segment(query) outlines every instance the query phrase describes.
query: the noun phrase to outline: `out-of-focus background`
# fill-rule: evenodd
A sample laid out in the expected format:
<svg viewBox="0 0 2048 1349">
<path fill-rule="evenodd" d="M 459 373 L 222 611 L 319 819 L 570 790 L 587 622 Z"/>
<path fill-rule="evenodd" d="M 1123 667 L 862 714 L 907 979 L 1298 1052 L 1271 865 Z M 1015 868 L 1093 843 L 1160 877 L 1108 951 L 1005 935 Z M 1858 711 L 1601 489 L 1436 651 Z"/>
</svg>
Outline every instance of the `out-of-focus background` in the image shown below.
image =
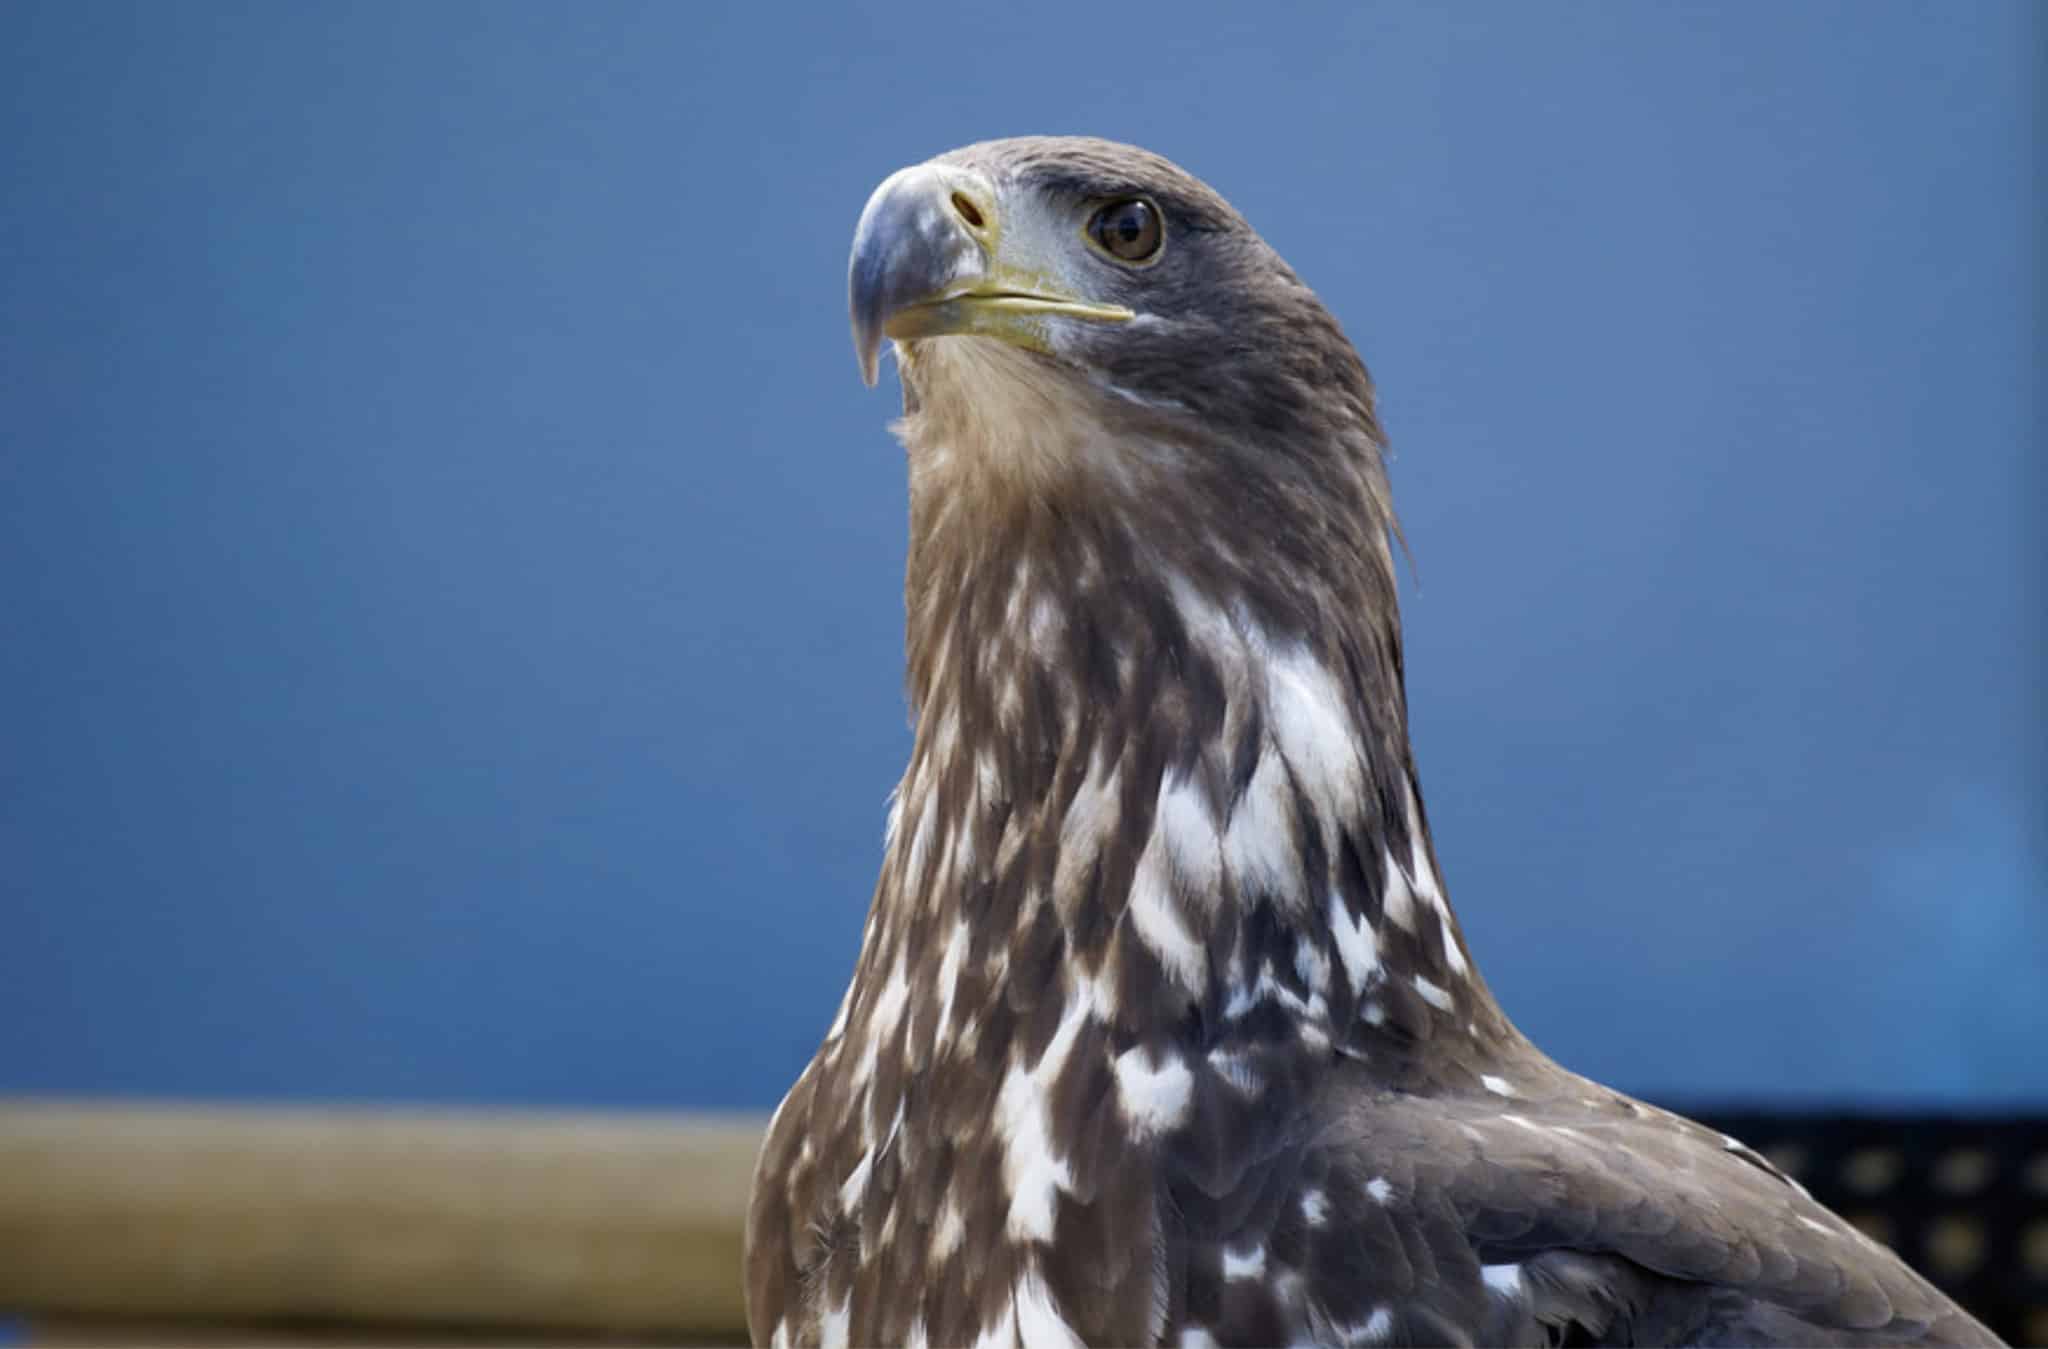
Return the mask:
<svg viewBox="0 0 2048 1349">
<path fill-rule="evenodd" d="M 762 1112 L 809 1057 L 848 975 L 908 734 L 899 674 L 904 470 L 886 429 L 897 395 L 859 386 L 844 325 L 844 254 L 865 194 L 893 168 L 983 136 L 1080 131 L 1147 144 L 1216 184 L 1323 295 L 1378 376 L 1415 575 L 1405 591 L 1416 746 L 1446 877 L 1476 954 L 1512 1015 L 1567 1065 L 1679 1105 L 2004 1113 L 2048 1109 L 2048 753 L 2042 372 L 2043 11 L 2031 3 L 1251 7 L 448 3 L 351 6 L 10 1 L 0 30 L 0 1094 L 266 1102 Z"/>
</svg>

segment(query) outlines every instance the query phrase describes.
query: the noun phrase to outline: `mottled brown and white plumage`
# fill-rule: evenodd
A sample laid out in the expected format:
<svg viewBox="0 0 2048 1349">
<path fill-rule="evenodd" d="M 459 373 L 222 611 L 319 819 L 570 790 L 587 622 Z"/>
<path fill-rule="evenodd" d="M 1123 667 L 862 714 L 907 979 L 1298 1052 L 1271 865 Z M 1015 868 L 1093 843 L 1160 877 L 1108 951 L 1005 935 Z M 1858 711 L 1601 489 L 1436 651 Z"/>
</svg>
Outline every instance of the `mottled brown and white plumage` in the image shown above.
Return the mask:
<svg viewBox="0 0 2048 1349">
<path fill-rule="evenodd" d="M 889 818 L 885 859 L 852 981 L 825 1041 L 776 1114 L 759 1165 L 747 1231 L 750 1330 L 757 1344 L 1991 1343 L 1982 1326 L 1740 1143 L 1565 1072 L 1514 1030 L 1479 977 L 1443 891 L 1409 747 L 1388 493 L 1371 381 L 1349 342 L 1315 296 L 1215 192 L 1154 154 L 1097 140 L 1032 138 L 974 145 L 890 178 L 870 201 L 855 238 L 850 302 L 865 373 L 892 336 L 903 377 L 911 504 L 906 650 L 917 736 Z"/>
</svg>

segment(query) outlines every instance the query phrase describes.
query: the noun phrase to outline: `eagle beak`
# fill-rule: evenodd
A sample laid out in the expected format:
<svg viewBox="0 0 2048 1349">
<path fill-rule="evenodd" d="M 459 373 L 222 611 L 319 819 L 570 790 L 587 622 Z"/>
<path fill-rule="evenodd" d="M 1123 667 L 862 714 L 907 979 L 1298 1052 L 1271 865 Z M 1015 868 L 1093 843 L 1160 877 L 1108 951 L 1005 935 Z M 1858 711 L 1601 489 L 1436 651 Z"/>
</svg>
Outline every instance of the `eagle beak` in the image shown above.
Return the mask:
<svg viewBox="0 0 2048 1349">
<path fill-rule="evenodd" d="M 901 170 L 883 182 L 870 197 L 857 225 L 849 265 L 849 313 L 856 355 L 865 384 L 874 386 L 883 338 L 902 341 L 953 335 L 987 336 L 1036 351 L 1050 351 L 1050 327 L 1056 318 L 1118 323 L 1134 317 L 1131 309 L 1082 299 L 1055 279 L 1065 260 L 1057 256 L 1059 231 L 1005 228 L 997 193 L 982 175 L 955 166 L 927 164 Z"/>
</svg>

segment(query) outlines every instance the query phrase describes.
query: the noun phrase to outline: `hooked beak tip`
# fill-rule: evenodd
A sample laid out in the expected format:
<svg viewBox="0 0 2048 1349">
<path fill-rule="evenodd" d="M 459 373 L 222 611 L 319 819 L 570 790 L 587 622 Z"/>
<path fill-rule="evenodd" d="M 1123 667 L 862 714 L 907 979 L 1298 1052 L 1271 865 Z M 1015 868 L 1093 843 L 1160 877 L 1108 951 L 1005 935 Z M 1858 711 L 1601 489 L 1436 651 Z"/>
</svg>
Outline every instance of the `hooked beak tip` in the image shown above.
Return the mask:
<svg viewBox="0 0 2048 1349">
<path fill-rule="evenodd" d="M 848 269 L 849 315 L 857 363 L 864 383 L 872 388 L 878 380 L 880 355 L 890 319 L 901 310 L 926 299 L 952 281 L 985 265 L 982 248 L 960 219 L 949 197 L 951 182 L 960 174 L 931 165 L 919 165 L 899 171 L 880 184 L 866 203 L 855 232 Z"/>
</svg>

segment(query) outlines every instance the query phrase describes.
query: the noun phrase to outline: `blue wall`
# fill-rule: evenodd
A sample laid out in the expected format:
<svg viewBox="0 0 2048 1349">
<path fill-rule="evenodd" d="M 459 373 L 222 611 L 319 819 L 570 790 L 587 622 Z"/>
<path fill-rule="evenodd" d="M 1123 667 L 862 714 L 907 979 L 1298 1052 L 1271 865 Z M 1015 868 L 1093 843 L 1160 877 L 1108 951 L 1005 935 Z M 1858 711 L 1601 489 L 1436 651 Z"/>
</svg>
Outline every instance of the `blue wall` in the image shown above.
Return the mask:
<svg viewBox="0 0 2048 1349">
<path fill-rule="evenodd" d="M 1200 7 L 887 4 L 869 7 L 12 3 L 0 22 L 0 1090 L 765 1107 L 816 1044 L 848 973 L 907 736 L 899 678 L 904 469 L 885 428 L 897 395 L 860 388 L 842 318 L 845 247 L 869 188 L 898 165 L 985 135 L 1082 130 L 1150 144 L 1218 184 L 1323 294 L 1379 376 L 1418 581 L 1407 593 L 1417 747 L 1449 882 L 1484 968 L 1519 1021 L 1569 1064 L 1645 1091 L 1786 1101 L 2048 1102 L 2040 280 L 2040 11 L 2029 4 Z"/>
</svg>

